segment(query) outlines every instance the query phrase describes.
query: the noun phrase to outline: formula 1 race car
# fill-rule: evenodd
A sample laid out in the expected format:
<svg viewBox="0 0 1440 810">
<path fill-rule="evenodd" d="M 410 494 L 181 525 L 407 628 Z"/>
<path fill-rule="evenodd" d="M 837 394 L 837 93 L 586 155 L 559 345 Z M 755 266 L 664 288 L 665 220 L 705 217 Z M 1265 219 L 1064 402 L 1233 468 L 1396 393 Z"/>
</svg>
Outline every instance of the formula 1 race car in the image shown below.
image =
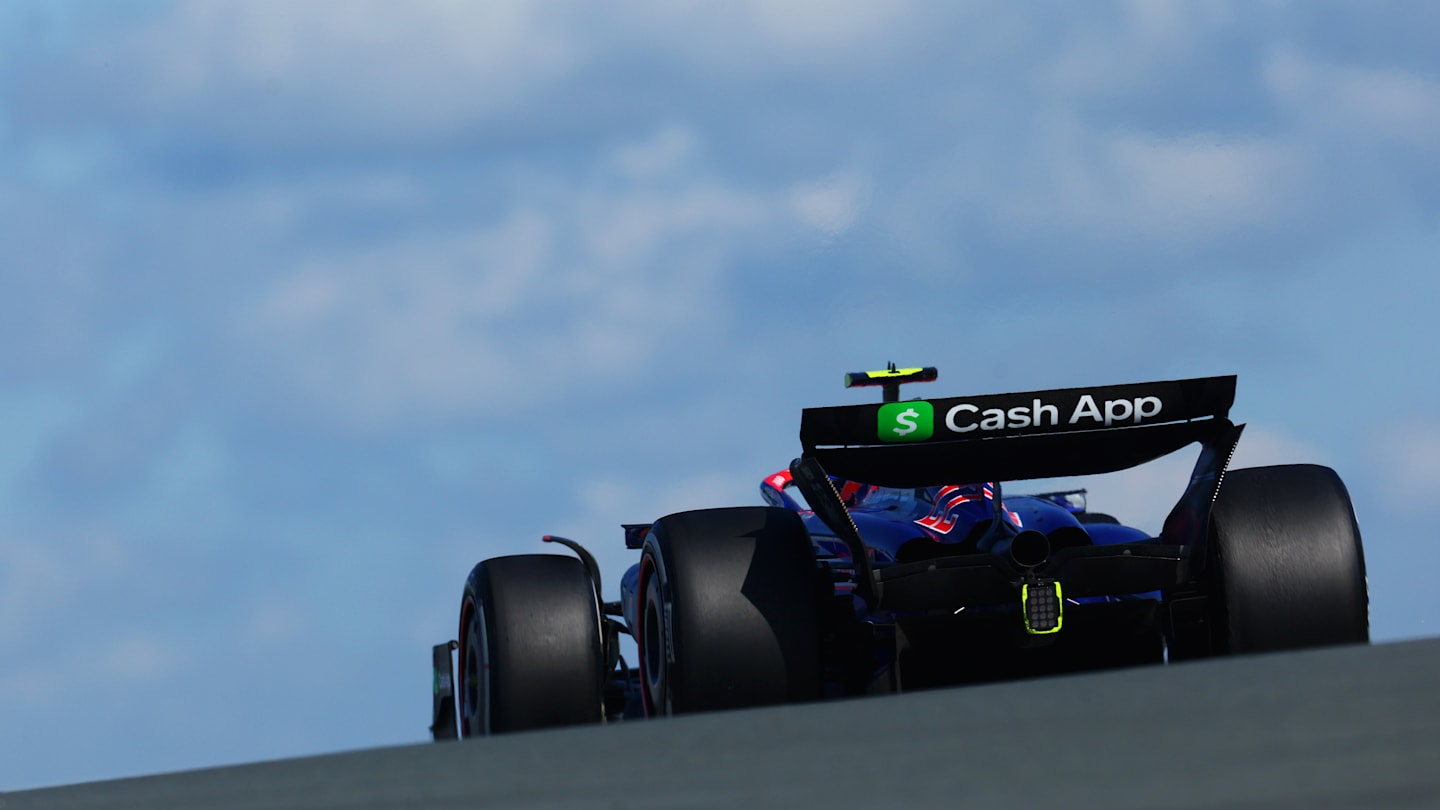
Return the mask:
<svg viewBox="0 0 1440 810">
<path fill-rule="evenodd" d="M 463 590 L 458 641 L 435 645 L 432 733 L 436 739 L 888 692 L 1096 669 L 1368 641 L 1368 597 L 1360 535 L 1348 493 L 1333 469 L 1308 464 L 1226 470 L 1243 428 L 1227 418 L 1236 393 L 1234 376 L 929 400 L 899 400 L 901 384 L 936 380 L 935 368 L 895 369 L 846 375 L 846 385 L 883 387 L 882 403 L 803 410 L 800 457 L 760 484 L 767 505 L 687 511 L 624 527 L 626 545 L 640 556 L 622 578 L 619 602 L 603 601 L 597 561 L 580 544 L 546 536 L 576 555 L 528 554 L 487 559 L 474 567 Z M 1197 443 L 1201 450 L 1191 478 L 1156 537 L 1086 508 L 1084 489 L 1005 497 L 1002 482 L 1106 473 L 1133 467 Z M 621 633 L 634 637 L 639 659 L 632 669 L 618 652 Z"/>
</svg>

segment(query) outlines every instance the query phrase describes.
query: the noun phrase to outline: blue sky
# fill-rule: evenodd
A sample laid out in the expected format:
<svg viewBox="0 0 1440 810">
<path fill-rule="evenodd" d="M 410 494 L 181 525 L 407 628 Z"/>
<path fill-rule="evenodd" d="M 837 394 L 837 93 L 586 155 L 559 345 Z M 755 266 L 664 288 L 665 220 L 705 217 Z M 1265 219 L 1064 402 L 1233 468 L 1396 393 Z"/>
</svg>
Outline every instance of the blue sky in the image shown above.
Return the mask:
<svg viewBox="0 0 1440 810">
<path fill-rule="evenodd" d="M 757 483 L 796 454 L 799 408 L 870 399 L 840 388 L 841 373 L 895 362 L 941 368 L 931 396 L 1238 373 L 1237 418 L 1250 422 L 1238 463 L 1325 462 L 1348 482 L 1365 535 L 1376 640 L 1440 635 L 1427 594 L 1440 561 L 1432 526 L 1440 488 L 1440 322 L 1440 12 L 1433 4 L 1304 2 L 919 3 L 830 0 L 641 3 L 209 0 L 128 2 L 9 0 L 0 9 L 0 790 L 419 741 L 429 720 L 429 644 L 452 637 L 460 589 L 471 564 L 493 554 L 539 551 L 544 532 L 577 537 L 598 553 L 613 589 L 629 560 L 618 526 L 688 507 L 758 503 Z M 1153 528 L 1175 497 L 1190 459 L 1092 481 L 1092 506 Z"/>
</svg>

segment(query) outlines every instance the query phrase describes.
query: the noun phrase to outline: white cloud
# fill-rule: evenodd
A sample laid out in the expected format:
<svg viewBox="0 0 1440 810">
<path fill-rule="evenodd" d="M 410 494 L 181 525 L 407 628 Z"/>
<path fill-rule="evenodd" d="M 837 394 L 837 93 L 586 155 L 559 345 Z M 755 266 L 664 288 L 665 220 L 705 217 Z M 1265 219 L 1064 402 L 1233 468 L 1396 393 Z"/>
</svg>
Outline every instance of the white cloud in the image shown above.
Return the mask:
<svg viewBox="0 0 1440 810">
<path fill-rule="evenodd" d="M 1386 141 L 1402 143 L 1433 152 L 1440 150 L 1440 80 L 1411 71 L 1389 68 L 1324 63 L 1292 48 L 1278 48 L 1268 58 L 1264 67 L 1264 81 L 1270 92 L 1297 118 L 1319 134 L 1355 141 Z"/>
<path fill-rule="evenodd" d="M 242 316 L 236 336 L 242 366 L 259 378 L 252 387 L 281 404 L 289 399 L 329 421 L 366 426 L 475 413 L 498 405 L 517 406 L 570 386 L 636 373 L 656 357 L 696 341 L 729 319 L 719 279 L 738 247 L 772 232 L 774 203 L 728 188 L 694 180 L 680 187 L 661 189 L 645 183 L 620 190 L 578 189 L 560 198 L 517 203 L 496 221 L 475 227 L 416 233 L 359 248 L 334 247 L 281 275 L 261 301 Z M 519 390 L 496 381 L 525 379 Z"/>
<path fill-rule="evenodd" d="M 494 134 L 613 127 L 603 110 L 631 109 L 650 134 L 601 157 L 601 164 L 634 180 L 694 171 L 698 145 L 723 154 L 735 146 L 697 124 L 675 124 L 670 117 L 692 100 L 681 87 L 696 76 L 745 98 L 764 98 L 781 75 L 802 93 L 825 77 L 866 75 L 842 105 L 857 108 L 891 95 L 914 110 L 914 127 L 934 130 L 930 143 L 960 143 L 952 155 L 918 152 L 902 176 L 875 183 L 881 190 L 925 186 L 937 170 L 930 193 L 875 202 L 897 220 L 947 219 L 1030 245 L 1078 237 L 1120 246 L 1222 245 L 1238 237 L 1291 226 L 1316 206 L 1345 199 L 1332 177 L 1337 156 L 1323 148 L 1334 127 L 1429 148 L 1440 141 L 1440 92 L 1435 81 L 1413 71 L 1323 64 L 1296 46 L 1278 47 L 1263 69 L 1224 71 L 1201 96 L 1225 92 L 1218 82 L 1250 80 L 1282 101 L 1278 121 L 1204 120 L 1177 129 L 1163 111 L 1159 82 L 1207 81 L 1204 63 L 1252 13 L 1236 3 L 1189 5 L 1168 0 L 1128 0 L 1101 13 L 1075 15 L 1074 24 L 1033 30 L 994 8 L 925 14 L 907 4 L 863 2 L 621 3 L 600 12 L 569 0 L 472 4 L 437 0 L 402 4 L 357 0 L 339 14 L 331 4 L 219 0 L 179 4 L 148 27 L 108 37 L 89 56 L 90 72 L 74 81 L 122 109 L 139 92 L 139 121 L 202 132 L 217 143 L 397 146 L 407 150 L 491 138 Z M 865 209 L 869 179 L 845 172 L 799 185 L 794 176 L 776 177 L 797 217 L 832 236 L 851 228 Z M 787 109 L 797 132 L 826 132 L 843 144 L 891 149 L 886 132 L 854 122 L 832 101 Z M 954 53 L 918 51 L 868 67 L 867 58 L 912 42 L 950 42 Z M 670 68 L 644 82 L 596 83 L 657 59 Z M 912 237 L 913 224 L 898 224 L 895 238 L 913 244 L 940 237 Z M 1012 57 L 995 43 L 1015 40 L 1030 56 Z M 1091 108 L 1096 96 L 1123 115 L 1107 117 Z M 107 88 L 110 75 L 127 75 L 126 85 Z M 1236 87 L 1242 99 L 1257 88 Z M 738 103 L 737 120 L 751 111 Z"/>
<path fill-rule="evenodd" d="M 1393 508 L 1406 511 L 1431 511 L 1440 500 L 1440 425 L 1432 421 L 1409 419 L 1377 432 L 1371 442 L 1371 458 L 1375 475 L 1375 487 Z"/>
<path fill-rule="evenodd" d="M 733 238 L 762 224 L 771 203 L 727 188 L 708 185 L 702 182 L 673 192 L 637 191 L 617 195 L 582 192 L 576 195 L 577 209 L 565 212 L 566 224 L 579 238 L 584 253 L 571 278 L 582 285 L 607 287 L 614 276 L 642 272 L 650 262 L 671 260 L 661 252 L 676 238 L 697 234 L 727 239 Z M 591 269 L 602 271 L 600 275 L 592 274 Z"/>
<path fill-rule="evenodd" d="M 125 65 L 122 95 L 135 92 L 145 114 L 192 118 L 197 114 L 219 134 L 243 135 L 269 141 L 287 141 L 320 128 L 329 138 L 347 140 L 346 133 L 369 139 L 386 133 L 426 138 L 497 116 L 575 70 L 584 58 L 576 10 L 569 2 L 514 2 L 499 0 L 479 4 L 444 0 L 420 0 L 399 5 L 378 0 L 355 0 L 343 4 L 273 0 L 211 0 L 176 4 L 174 13 L 127 32 L 112 32 L 90 50 L 88 65 L 98 76 L 117 65 Z M 254 116 L 256 106 L 270 111 Z"/>
<path fill-rule="evenodd" d="M 549 292 L 540 288 L 552 227 L 542 216 L 519 212 L 490 229 L 473 233 L 416 236 L 356 255 L 338 252 L 311 261 L 275 284 L 259 306 L 246 314 L 240 326 L 241 350 L 257 362 L 260 370 L 300 400 L 361 422 L 398 417 L 414 404 L 429 410 L 452 411 L 474 406 L 492 390 L 490 384 L 512 366 L 534 358 L 506 356 L 503 334 L 498 334 L 493 320 L 522 300 L 542 305 Z"/>
<path fill-rule="evenodd" d="M 278 145 L 394 142 L 431 143 L 489 127 L 529 126 L 522 113 L 588 79 L 587 70 L 638 54 L 662 55 L 670 62 L 737 75 L 761 76 L 777 66 L 831 67 L 853 61 L 857 50 L 894 44 L 885 34 L 906 21 L 905 3 L 856 0 L 749 2 L 743 4 L 618 2 L 600 6 L 568 0 L 462 2 L 458 0 L 415 0 L 401 4 L 375 0 L 352 0 L 343 4 L 278 0 L 189 0 L 143 23 L 109 31 L 89 44 L 74 80 L 91 89 L 103 89 L 106 105 L 147 126 L 158 119 L 184 123 L 219 141 Z M 618 99 L 627 93 L 611 89 L 606 94 Z"/>
<path fill-rule="evenodd" d="M 1188 450 L 1175 453 L 1142 466 L 1112 473 L 1061 482 L 1062 487 L 1079 486 L 1087 489 L 1088 510 L 1113 515 L 1123 523 L 1153 534 L 1158 533 L 1166 517 L 1186 488 L 1196 460 L 1196 453 Z M 1018 484 L 1013 486 L 1016 492 L 1037 491 L 1034 487 Z"/>
<path fill-rule="evenodd" d="M 674 0 L 657 3 L 642 1 L 609 4 L 612 29 L 628 50 L 660 54 L 678 70 L 698 69 L 708 77 L 722 76 L 773 82 L 778 75 L 797 71 L 810 74 L 848 72 L 861 64 L 883 71 L 883 59 L 904 48 L 907 38 L 918 18 L 910 1 L 874 2 L 870 0 L 788 0 L 779 3 L 766 0 L 742 0 L 719 3 L 708 0 Z"/>
<path fill-rule="evenodd" d="M 1298 169 L 1283 145 L 1262 141 L 1230 141 L 1218 135 L 1198 134 L 1181 139 L 1121 138 L 1108 145 L 1108 167 L 1113 171 L 1116 195 L 1110 201 L 1120 203 L 1107 212 L 1104 201 L 1096 200 L 1102 217 L 1108 217 L 1112 226 L 1123 229 L 1125 222 L 1162 236 L 1203 236 L 1272 221 L 1285 213 L 1285 205 L 1298 177 Z M 1084 218 L 1084 209 L 1076 208 L 1072 212 Z"/>
<path fill-rule="evenodd" d="M 1229 466 L 1233 469 L 1238 468 L 1293 464 L 1314 464 L 1329 465 L 1334 463 L 1324 449 L 1308 444 L 1277 430 L 1265 429 L 1252 425 L 1246 427 Z"/>
<path fill-rule="evenodd" d="M 262 596 L 252 606 L 239 631 L 239 640 L 257 647 L 288 641 L 300 637 L 308 628 L 310 617 L 302 607 L 287 597 L 268 594 Z"/>
<path fill-rule="evenodd" d="M 852 227 L 862 212 L 867 191 L 867 183 L 864 177 L 855 172 L 839 172 L 813 182 L 797 186 L 790 191 L 790 202 L 795 213 L 802 222 L 831 236 L 841 235 Z"/>
<path fill-rule="evenodd" d="M 1179 40 L 1186 38 L 1195 32 L 1189 12 L 1207 7 L 1193 5 L 1176 0 L 1129 0 L 1124 5 L 1128 10 L 1131 23 L 1136 31 L 1151 41 L 1159 41 L 1172 46 Z"/>
<path fill-rule="evenodd" d="M 660 129 L 650 138 L 624 145 L 613 151 L 608 161 L 621 173 L 633 179 L 645 180 L 673 173 L 685 167 L 695 154 L 699 145 L 699 139 L 694 130 L 686 126 L 671 124 Z"/>
<path fill-rule="evenodd" d="M 98 643 L 94 663 L 96 673 L 109 678 L 134 682 L 148 682 L 164 679 L 173 673 L 181 658 L 179 651 L 170 643 L 149 635 L 139 635 Z"/>
<path fill-rule="evenodd" d="M 743 4 L 750 19 L 761 34 L 784 48 L 833 54 L 841 49 L 879 39 L 884 32 L 906 16 L 910 4 L 901 0 L 878 2 L 871 0 L 787 0 L 783 2 L 772 2 L 768 0 L 751 0 Z"/>
<path fill-rule="evenodd" d="M 1060 479 L 1044 489 L 1080 486 L 1087 488 L 1088 507 L 1093 511 L 1112 514 L 1124 523 L 1154 534 L 1159 532 L 1165 519 L 1186 488 L 1198 457 L 1198 451 L 1193 447 L 1169 455 L 1145 465 L 1113 473 L 1076 479 Z M 1250 425 L 1245 428 L 1229 469 L 1285 464 L 1326 463 L 1324 452 L 1283 433 Z M 1014 492 L 1032 492 L 1040 490 L 1030 482 L 1012 485 Z"/>
<path fill-rule="evenodd" d="M 115 581 L 124 574 L 131 556 L 121 539 L 106 531 L 95 529 L 68 531 L 57 530 L 44 536 L 25 535 L 13 532 L 0 532 L 0 652 L 54 631 L 50 618 L 57 616 L 81 616 L 91 588 L 102 581 Z M 71 627 L 62 632 L 78 632 L 83 628 Z M 0 660 L 10 657 L 0 653 Z"/>
<path fill-rule="evenodd" d="M 1153 84 L 1161 70 L 1190 58 L 1218 31 L 1231 22 L 1234 15 L 1229 3 L 1215 2 L 1199 4 L 1170 0 L 1126 0 L 1118 5 L 1118 19 L 1110 19 L 1110 8 L 1087 7 L 1074 25 L 1068 27 L 1048 58 L 1037 60 L 1044 84 L 1066 98 L 1090 96 L 1116 96 Z"/>
<path fill-rule="evenodd" d="M 9 717 L 42 709 L 62 713 L 74 704 L 77 695 L 114 694 L 112 690 L 132 690 L 141 685 L 162 683 L 173 677 L 185 662 L 184 652 L 175 642 L 152 633 L 126 634 L 118 638 L 106 638 L 106 631 L 113 633 L 118 630 L 106 624 L 94 609 L 72 611 L 76 619 L 86 618 L 87 624 L 59 636 L 63 643 L 46 645 L 37 652 L 5 656 L 6 666 L 0 669 L 0 708 Z M 97 712 L 101 716 L 108 714 L 108 707 Z"/>
<path fill-rule="evenodd" d="M 1295 195 L 1307 183 L 1305 163 L 1282 142 L 1259 139 L 1238 140 L 1217 134 L 1196 134 L 1178 138 L 1160 138 L 1141 134 L 1095 132 L 1074 121 L 1061 121 L 1047 131 L 1033 150 L 1034 165 L 1020 171 L 1020 184 L 1000 194 L 1001 205 L 996 210 L 1009 227 L 1025 233 L 1057 228 L 1103 235 L 1108 241 L 1185 242 L 1215 242 L 1245 231 L 1276 226 L 1292 218 Z"/>
</svg>

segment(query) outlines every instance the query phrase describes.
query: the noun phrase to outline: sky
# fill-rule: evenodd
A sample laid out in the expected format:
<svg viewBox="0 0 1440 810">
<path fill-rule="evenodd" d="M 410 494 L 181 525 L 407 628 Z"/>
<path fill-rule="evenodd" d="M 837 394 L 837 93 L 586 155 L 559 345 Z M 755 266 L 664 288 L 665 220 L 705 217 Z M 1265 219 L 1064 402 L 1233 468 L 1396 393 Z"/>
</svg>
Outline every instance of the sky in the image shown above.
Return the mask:
<svg viewBox="0 0 1440 810">
<path fill-rule="evenodd" d="M 1440 5 L 1409 2 L 971 2 L 451 0 L 10 0 L 0 5 L 0 791 L 424 741 L 430 715 L 430 645 L 455 637 L 460 590 L 472 565 L 488 556 L 545 551 L 543 533 L 580 539 L 601 559 L 610 598 L 630 561 L 619 526 L 690 508 L 759 503 L 758 482 L 797 455 L 800 408 L 873 401 L 874 391 L 844 391 L 842 373 L 899 364 L 938 366 L 940 380 L 906 394 L 940 397 L 1237 373 L 1236 420 L 1249 423 L 1235 464 L 1323 463 L 1347 481 L 1365 540 L 1375 641 L 1440 635 L 1430 594 L 1440 560 L 1432 519 L 1440 500 L 1440 273 Z M 1089 482 L 1091 506 L 1153 531 L 1179 493 L 1192 458 L 1179 456 Z"/>
</svg>

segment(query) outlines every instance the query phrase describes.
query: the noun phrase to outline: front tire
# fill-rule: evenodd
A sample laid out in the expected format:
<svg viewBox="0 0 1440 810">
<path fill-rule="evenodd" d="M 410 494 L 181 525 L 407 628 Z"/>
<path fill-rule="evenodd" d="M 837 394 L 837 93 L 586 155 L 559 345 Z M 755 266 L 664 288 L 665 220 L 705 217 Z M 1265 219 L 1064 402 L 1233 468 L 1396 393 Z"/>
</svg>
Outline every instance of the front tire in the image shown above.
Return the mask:
<svg viewBox="0 0 1440 810">
<path fill-rule="evenodd" d="M 650 716 L 738 708 L 814 700 L 821 695 L 820 631 L 816 571 L 812 546 L 800 517 L 792 511 L 767 506 L 690 511 L 666 516 L 655 523 L 643 546 L 640 581 L 638 642 L 645 712 Z"/>
<path fill-rule="evenodd" d="M 1243 654 L 1369 642 L 1368 597 L 1361 537 L 1348 492 L 1332 468 L 1314 465 L 1286 465 L 1232 470 L 1225 475 L 1212 512 L 1209 556 L 1211 648 L 1213 654 Z"/>
<path fill-rule="evenodd" d="M 462 602 L 458 652 L 460 733 L 462 737 L 598 722 L 603 718 L 603 652 L 599 608 L 589 575 L 578 559 L 555 555 L 520 555 L 487 559 L 475 567 L 467 581 Z"/>
</svg>

